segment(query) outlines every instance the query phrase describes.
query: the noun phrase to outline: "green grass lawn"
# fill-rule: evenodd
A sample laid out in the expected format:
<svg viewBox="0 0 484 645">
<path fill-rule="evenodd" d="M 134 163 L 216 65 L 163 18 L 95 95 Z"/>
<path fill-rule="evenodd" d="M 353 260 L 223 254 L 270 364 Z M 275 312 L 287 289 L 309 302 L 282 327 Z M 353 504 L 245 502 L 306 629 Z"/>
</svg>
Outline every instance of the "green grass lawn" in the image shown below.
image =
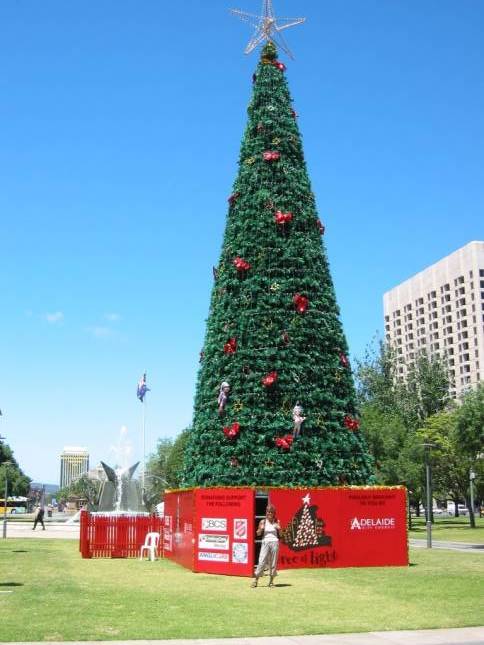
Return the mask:
<svg viewBox="0 0 484 645">
<path fill-rule="evenodd" d="M 432 527 L 432 537 L 436 540 L 464 542 L 478 544 L 484 544 L 484 518 L 476 518 L 476 529 L 471 529 L 469 523 L 469 517 L 465 516 L 456 518 L 452 517 L 443 518 L 435 517 L 435 521 Z M 425 518 L 422 517 L 418 518 L 412 517 L 413 530 L 409 532 L 409 537 L 425 539 L 426 533 Z"/>
<path fill-rule="evenodd" d="M 411 567 L 298 570 L 280 572 L 275 589 L 266 588 L 267 578 L 262 579 L 258 589 L 250 589 L 248 578 L 194 574 L 169 561 L 143 562 L 136 560 L 82 560 L 79 554 L 77 543 L 69 540 L 9 539 L 0 543 L 0 590 L 13 593 L 0 593 L 0 640 L 4 641 L 193 638 L 311 634 L 381 630 L 471 626 L 483 624 L 482 602 L 484 597 L 484 555 L 445 551 L 411 550 Z"/>
</svg>

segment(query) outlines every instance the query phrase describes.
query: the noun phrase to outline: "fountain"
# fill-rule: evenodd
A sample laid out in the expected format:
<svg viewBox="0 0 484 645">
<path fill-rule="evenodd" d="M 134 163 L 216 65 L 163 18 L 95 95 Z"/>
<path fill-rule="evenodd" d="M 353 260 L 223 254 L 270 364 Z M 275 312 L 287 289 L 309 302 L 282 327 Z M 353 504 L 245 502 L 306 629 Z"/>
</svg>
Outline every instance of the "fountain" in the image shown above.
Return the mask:
<svg viewBox="0 0 484 645">
<path fill-rule="evenodd" d="M 112 467 L 100 461 L 107 479 L 102 483 L 97 512 L 83 510 L 80 515 L 80 550 L 83 558 L 102 557 L 120 558 L 138 557 L 147 533 L 154 532 L 161 534 L 163 530 L 162 519 L 147 512 L 143 498 L 143 493 L 140 482 L 133 477 L 140 462 L 128 466 L 132 451 L 130 443 L 127 438 L 127 429 L 122 427 L 118 445 L 112 448 L 116 459 L 116 465 Z"/>
<path fill-rule="evenodd" d="M 108 479 L 103 483 L 100 495 L 98 513 L 130 514 L 137 513 L 145 513 L 146 511 L 142 497 L 142 492 L 138 481 L 132 479 L 134 473 L 139 464 L 139 462 L 128 468 L 112 468 L 102 461 L 100 461 Z"/>
</svg>

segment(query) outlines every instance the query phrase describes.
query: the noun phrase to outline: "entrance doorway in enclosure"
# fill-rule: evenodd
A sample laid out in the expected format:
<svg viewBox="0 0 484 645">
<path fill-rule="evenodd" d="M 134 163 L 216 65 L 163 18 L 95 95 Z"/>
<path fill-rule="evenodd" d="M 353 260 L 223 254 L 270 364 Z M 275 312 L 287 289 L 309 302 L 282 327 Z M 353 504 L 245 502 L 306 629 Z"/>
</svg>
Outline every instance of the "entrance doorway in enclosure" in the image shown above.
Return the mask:
<svg viewBox="0 0 484 645">
<path fill-rule="evenodd" d="M 261 519 L 265 518 L 268 501 L 268 494 L 263 491 L 256 491 L 255 498 L 255 507 L 254 530 L 254 568 L 256 567 L 259 559 L 259 555 L 261 548 L 262 540 L 262 536 L 257 536 L 257 528 Z"/>
</svg>

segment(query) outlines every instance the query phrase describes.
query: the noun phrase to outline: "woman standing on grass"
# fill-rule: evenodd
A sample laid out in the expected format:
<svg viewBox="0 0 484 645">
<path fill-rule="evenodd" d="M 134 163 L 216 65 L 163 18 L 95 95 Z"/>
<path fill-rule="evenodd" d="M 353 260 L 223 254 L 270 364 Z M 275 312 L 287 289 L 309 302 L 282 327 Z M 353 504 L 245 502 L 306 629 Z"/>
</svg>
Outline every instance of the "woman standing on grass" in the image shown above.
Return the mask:
<svg viewBox="0 0 484 645">
<path fill-rule="evenodd" d="M 257 587 L 259 578 L 263 573 L 265 568 L 268 567 L 270 576 L 269 585 L 270 588 L 274 587 L 273 579 L 277 574 L 277 565 L 279 546 L 279 537 L 280 525 L 276 517 L 275 507 L 269 504 L 266 510 L 266 517 L 260 521 L 257 530 L 257 536 L 263 535 L 261 550 L 259 556 L 259 561 L 255 573 L 255 578 L 252 583 L 252 587 Z"/>
</svg>

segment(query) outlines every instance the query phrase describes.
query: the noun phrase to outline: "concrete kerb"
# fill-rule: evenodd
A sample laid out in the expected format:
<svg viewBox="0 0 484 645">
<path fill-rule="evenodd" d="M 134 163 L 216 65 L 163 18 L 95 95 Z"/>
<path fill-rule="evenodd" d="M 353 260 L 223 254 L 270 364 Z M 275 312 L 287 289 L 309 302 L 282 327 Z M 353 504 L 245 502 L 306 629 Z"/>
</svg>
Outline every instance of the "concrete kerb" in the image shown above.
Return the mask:
<svg viewBox="0 0 484 645">
<path fill-rule="evenodd" d="M 424 630 L 375 632 L 352 634 L 272 637 L 242 638 L 179 640 L 98 641 L 71 641 L 67 643 L 55 642 L 29 643 L 25 642 L 7 643 L 3 645 L 482 645 L 484 641 L 484 627 L 459 628 Z"/>
</svg>

